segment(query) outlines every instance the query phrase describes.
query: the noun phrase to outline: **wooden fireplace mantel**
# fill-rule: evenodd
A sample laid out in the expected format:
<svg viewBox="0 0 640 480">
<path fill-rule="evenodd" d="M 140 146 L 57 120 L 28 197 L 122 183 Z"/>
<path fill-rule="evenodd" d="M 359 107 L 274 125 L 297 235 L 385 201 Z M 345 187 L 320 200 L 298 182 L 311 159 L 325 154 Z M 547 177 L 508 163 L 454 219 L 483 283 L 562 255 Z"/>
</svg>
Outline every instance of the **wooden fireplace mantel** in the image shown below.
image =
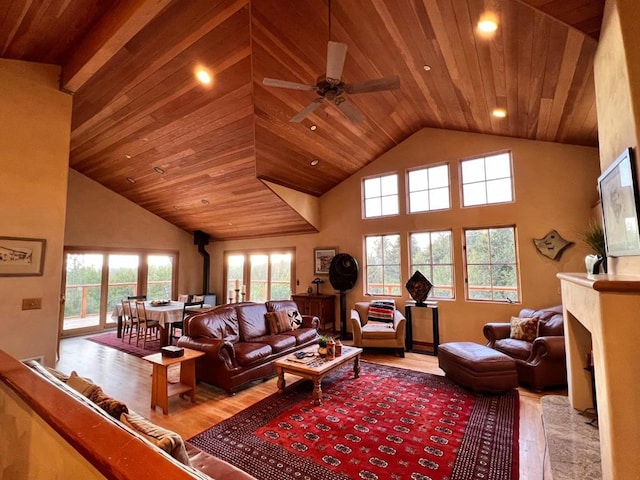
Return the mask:
<svg viewBox="0 0 640 480">
<path fill-rule="evenodd" d="M 637 453 L 640 449 L 640 277 L 602 274 L 559 273 L 564 311 L 569 397 L 571 405 L 579 411 L 593 406 L 590 374 L 586 369 L 588 355 L 592 353 L 595 377 L 602 470 L 602 478 L 607 480 L 630 479 L 640 480 L 640 463 L 637 459 Z"/>
</svg>

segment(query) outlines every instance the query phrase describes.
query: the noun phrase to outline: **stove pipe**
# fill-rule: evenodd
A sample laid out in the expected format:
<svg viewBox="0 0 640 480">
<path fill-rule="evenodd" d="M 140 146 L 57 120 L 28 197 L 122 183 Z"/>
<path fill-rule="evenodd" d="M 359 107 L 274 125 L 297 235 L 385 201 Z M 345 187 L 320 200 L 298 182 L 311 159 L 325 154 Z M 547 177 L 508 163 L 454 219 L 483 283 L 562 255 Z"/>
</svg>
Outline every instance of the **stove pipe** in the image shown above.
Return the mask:
<svg viewBox="0 0 640 480">
<path fill-rule="evenodd" d="M 204 247 L 209 243 L 209 235 L 202 231 L 198 230 L 194 232 L 194 244 L 198 246 L 198 251 L 203 257 L 203 294 L 209 294 L 210 268 L 210 256 Z"/>
</svg>

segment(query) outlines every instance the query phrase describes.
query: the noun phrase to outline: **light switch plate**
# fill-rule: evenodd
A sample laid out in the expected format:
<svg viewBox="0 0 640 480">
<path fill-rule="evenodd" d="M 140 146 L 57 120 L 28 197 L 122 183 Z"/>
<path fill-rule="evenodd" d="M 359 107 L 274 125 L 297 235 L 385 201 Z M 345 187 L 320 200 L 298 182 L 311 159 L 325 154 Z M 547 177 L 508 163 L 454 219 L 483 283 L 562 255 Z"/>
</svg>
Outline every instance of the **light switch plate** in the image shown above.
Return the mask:
<svg viewBox="0 0 640 480">
<path fill-rule="evenodd" d="M 42 299 L 40 298 L 26 298 L 22 300 L 22 310 L 42 309 Z"/>
</svg>

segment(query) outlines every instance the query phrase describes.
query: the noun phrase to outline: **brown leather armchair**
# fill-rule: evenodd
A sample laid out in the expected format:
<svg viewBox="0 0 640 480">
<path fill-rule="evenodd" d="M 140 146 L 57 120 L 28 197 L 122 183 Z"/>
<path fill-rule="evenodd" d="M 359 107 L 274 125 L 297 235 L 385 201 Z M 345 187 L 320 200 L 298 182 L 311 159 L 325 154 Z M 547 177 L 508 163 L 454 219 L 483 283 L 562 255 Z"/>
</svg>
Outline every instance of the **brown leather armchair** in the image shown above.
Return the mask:
<svg viewBox="0 0 640 480">
<path fill-rule="evenodd" d="M 518 316 L 522 318 L 527 317 L 539 317 L 538 337 L 532 342 L 510 338 L 511 327 L 510 323 L 489 323 L 484 326 L 483 333 L 488 341 L 487 346 L 497 350 L 513 358 L 516 362 L 519 383 L 527 385 L 535 391 L 539 391 L 546 387 L 566 385 L 567 381 L 563 310 L 561 305 L 538 310 L 528 309 L 522 309 Z"/>
<path fill-rule="evenodd" d="M 394 318 L 393 323 L 387 324 L 379 322 L 368 322 L 368 314 L 369 302 L 356 302 L 354 307 L 351 311 L 351 321 L 353 337 L 353 345 L 357 347 L 388 348 L 394 349 L 400 357 L 404 357 L 405 349 L 405 338 L 406 320 L 400 311 L 394 309 Z"/>
</svg>

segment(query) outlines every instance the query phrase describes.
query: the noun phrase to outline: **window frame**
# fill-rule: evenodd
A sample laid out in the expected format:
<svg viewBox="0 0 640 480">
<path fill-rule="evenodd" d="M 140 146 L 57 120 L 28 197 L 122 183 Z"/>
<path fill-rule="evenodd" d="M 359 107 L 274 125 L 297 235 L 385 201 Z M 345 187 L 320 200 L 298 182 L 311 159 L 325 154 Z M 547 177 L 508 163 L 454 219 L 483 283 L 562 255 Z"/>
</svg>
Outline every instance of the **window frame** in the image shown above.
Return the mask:
<svg viewBox="0 0 640 480">
<path fill-rule="evenodd" d="M 366 220 L 384 218 L 386 218 L 401 215 L 400 202 L 400 197 L 399 172 L 393 172 L 381 173 L 381 174 L 362 177 L 361 182 L 361 211 L 362 219 Z M 396 184 L 396 193 L 392 195 L 382 195 L 382 191 L 378 197 L 366 197 L 365 186 L 366 181 L 377 179 L 382 183 L 382 178 L 395 176 Z M 391 197 L 395 195 L 396 199 L 396 203 L 397 213 L 385 214 L 382 213 L 382 199 L 386 197 Z M 367 211 L 366 204 L 368 199 L 373 199 L 375 198 L 380 199 L 380 208 L 381 214 L 377 215 L 367 216 Z"/>
<path fill-rule="evenodd" d="M 439 212 L 452 209 L 452 198 L 451 169 L 448 161 L 438 164 L 423 166 L 407 169 L 405 177 L 406 181 L 406 207 L 408 215 L 422 214 L 432 212 Z M 437 168 L 445 166 L 447 170 L 447 185 L 446 185 L 448 201 L 448 206 L 443 208 L 431 208 L 424 210 L 412 211 L 411 202 L 411 194 L 413 193 L 426 191 L 428 194 L 433 190 L 442 189 L 445 187 L 440 187 L 432 188 L 428 187 L 424 189 L 413 191 L 411 189 L 410 175 L 414 172 L 426 170 L 428 175 L 428 171 Z"/>
<path fill-rule="evenodd" d="M 394 233 L 374 234 L 365 234 L 363 240 L 364 275 L 363 282 L 363 286 L 365 295 L 375 297 L 401 297 L 403 285 L 402 282 L 402 272 L 401 268 L 402 262 L 402 235 L 398 232 L 392 232 Z M 392 266 L 397 266 L 399 274 L 399 294 L 388 293 L 371 293 L 369 290 L 369 283 L 368 279 L 369 275 L 369 266 L 367 246 L 367 239 L 374 237 L 389 237 L 392 236 L 397 236 L 398 238 L 399 257 L 397 265 L 393 264 Z M 383 263 L 381 264 L 383 271 L 382 280 L 382 286 L 383 292 L 386 287 L 384 280 L 384 270 L 387 264 L 385 264 L 383 258 Z"/>
<path fill-rule="evenodd" d="M 465 293 L 465 300 L 469 302 L 492 303 L 509 303 L 520 304 L 522 301 L 522 294 L 519 253 L 518 244 L 517 229 L 517 225 L 490 225 L 492 226 L 470 227 L 462 227 L 462 234 Z M 470 263 L 468 258 L 467 231 L 497 230 L 498 229 L 511 229 L 513 233 L 514 263 L 495 263 L 491 262 L 491 250 L 489 250 L 489 263 Z M 495 299 L 495 290 L 509 290 L 507 288 L 494 285 L 493 276 L 491 282 L 491 299 L 470 298 L 469 273 L 469 265 L 488 265 L 490 269 L 496 265 L 513 265 L 515 269 L 516 285 L 515 284 L 516 300 L 502 299 Z"/>
<path fill-rule="evenodd" d="M 422 234 L 429 234 L 430 250 L 430 259 L 433 260 L 432 249 L 433 242 L 430 236 L 435 233 L 448 233 L 450 244 L 450 255 L 451 263 L 447 264 L 436 264 L 432 263 L 423 265 L 429 265 L 429 272 L 420 271 L 433 283 L 433 288 L 430 293 L 429 299 L 440 301 L 456 301 L 455 270 L 455 261 L 453 235 L 453 229 L 447 229 L 445 230 L 429 230 L 409 232 L 408 239 L 409 276 L 413 275 L 415 271 L 421 269 L 416 267 L 413 261 L 413 256 L 412 239 L 413 235 Z M 451 267 L 451 286 L 436 285 L 433 281 L 433 265 L 445 265 Z M 452 296 L 448 297 L 437 296 L 433 294 L 436 288 L 450 289 Z"/>
<path fill-rule="evenodd" d="M 515 193 L 515 186 L 513 158 L 513 154 L 511 150 L 503 150 L 465 158 L 459 160 L 459 183 L 460 205 L 461 208 L 472 208 L 485 207 L 495 205 L 507 204 L 516 202 Z M 486 173 L 486 162 L 487 158 L 508 154 L 509 158 L 509 176 L 511 191 L 511 200 L 496 202 L 489 202 L 488 200 L 483 203 L 479 203 L 470 205 L 465 205 L 465 198 L 464 189 L 465 185 L 469 185 L 475 183 L 484 183 L 485 197 L 488 197 L 487 193 L 488 191 Z M 466 162 L 475 161 L 480 159 L 484 160 L 484 166 L 485 178 L 480 182 L 472 182 L 464 183 L 463 164 Z M 508 177 L 500 177 L 500 179 L 504 179 Z M 498 179 L 490 179 L 494 180 Z"/>
<path fill-rule="evenodd" d="M 267 268 L 267 292 L 268 302 L 271 297 L 271 255 L 284 255 L 291 254 L 290 285 L 290 294 L 295 294 L 296 278 L 296 247 L 283 247 L 279 248 L 275 248 L 234 250 L 224 251 L 223 256 L 223 279 L 224 291 L 222 297 L 225 303 L 230 303 L 228 288 L 229 284 L 228 273 L 228 256 L 244 256 L 243 271 L 243 277 L 240 281 L 239 285 L 241 290 L 243 285 L 246 286 L 246 293 L 243 298 L 241 293 L 241 297 L 243 301 L 253 301 L 250 294 L 251 288 L 251 257 L 255 255 L 265 255 L 268 257 Z"/>
</svg>

